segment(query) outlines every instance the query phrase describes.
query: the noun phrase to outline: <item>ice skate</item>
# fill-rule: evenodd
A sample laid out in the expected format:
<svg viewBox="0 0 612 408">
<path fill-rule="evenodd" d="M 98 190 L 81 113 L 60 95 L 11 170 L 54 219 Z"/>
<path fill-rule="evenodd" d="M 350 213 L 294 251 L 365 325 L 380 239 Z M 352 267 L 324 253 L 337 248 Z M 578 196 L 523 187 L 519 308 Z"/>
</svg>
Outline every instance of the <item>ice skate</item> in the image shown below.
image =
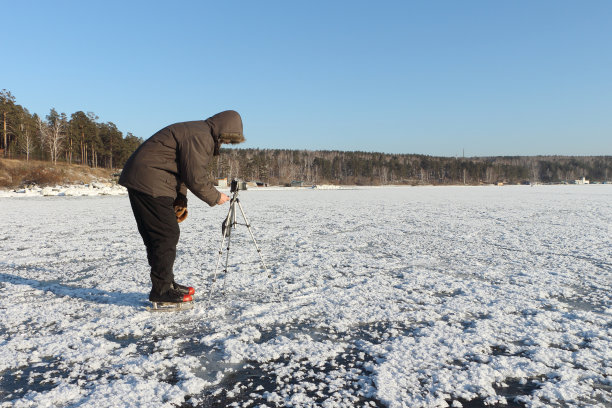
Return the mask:
<svg viewBox="0 0 612 408">
<path fill-rule="evenodd" d="M 193 307 L 192 298 L 190 294 L 184 294 L 182 291 L 172 288 L 161 295 L 150 291 L 149 300 L 153 305 L 147 309 L 150 311 L 164 311 L 185 310 Z"/>
</svg>

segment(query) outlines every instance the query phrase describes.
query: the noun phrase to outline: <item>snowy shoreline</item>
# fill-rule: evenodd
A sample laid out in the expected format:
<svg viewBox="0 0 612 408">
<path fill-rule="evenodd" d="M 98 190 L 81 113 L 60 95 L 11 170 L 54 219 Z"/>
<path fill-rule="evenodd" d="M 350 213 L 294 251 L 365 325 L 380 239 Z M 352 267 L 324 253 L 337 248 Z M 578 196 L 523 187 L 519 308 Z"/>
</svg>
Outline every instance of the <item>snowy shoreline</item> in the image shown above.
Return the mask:
<svg viewBox="0 0 612 408">
<path fill-rule="evenodd" d="M 32 187 L 8 190 L 0 190 L 0 198 L 29 197 L 49 197 L 114 196 L 127 195 L 127 189 L 115 183 L 107 182 L 92 182 L 94 183 L 79 185 L 63 185 L 40 187 L 36 186 Z M 247 192 L 258 191 L 300 191 L 317 190 L 321 191 L 334 190 L 366 190 L 370 189 L 437 188 L 494 188 L 513 189 L 558 187 L 595 189 L 600 188 L 609 188 L 610 184 L 596 184 L 584 186 L 567 184 L 569 185 L 535 185 L 531 186 L 519 185 L 507 185 L 503 186 L 485 185 L 474 186 L 470 185 L 454 185 L 446 186 L 424 185 L 415 186 L 407 185 L 369 186 L 321 185 L 317 185 L 310 187 L 286 187 L 280 186 L 258 187 L 252 187 L 248 188 Z M 218 190 L 229 194 L 229 187 L 222 187 Z"/>
<path fill-rule="evenodd" d="M 63 185 L 40 187 L 37 186 L 25 188 L 9 190 L 0 190 L 0 198 L 9 197 L 51 197 L 55 196 L 59 197 L 74 196 L 104 196 L 109 195 L 114 196 L 127 194 L 125 187 L 109 182 L 92 182 L 94 183 L 79 185 Z"/>
</svg>

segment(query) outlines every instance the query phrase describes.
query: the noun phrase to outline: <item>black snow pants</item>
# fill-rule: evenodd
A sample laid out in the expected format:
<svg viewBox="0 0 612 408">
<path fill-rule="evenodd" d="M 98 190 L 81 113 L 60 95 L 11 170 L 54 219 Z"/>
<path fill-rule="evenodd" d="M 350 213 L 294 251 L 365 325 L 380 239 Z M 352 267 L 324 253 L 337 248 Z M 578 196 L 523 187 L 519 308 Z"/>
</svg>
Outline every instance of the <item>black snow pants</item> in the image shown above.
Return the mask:
<svg viewBox="0 0 612 408">
<path fill-rule="evenodd" d="M 148 262 L 151 268 L 152 293 L 162 294 L 169 290 L 174 280 L 173 267 L 176 255 L 176 246 L 179 239 L 180 231 L 173 207 L 174 198 L 168 197 L 154 197 L 128 188 L 129 198 L 139 231 L 146 247 Z"/>
</svg>

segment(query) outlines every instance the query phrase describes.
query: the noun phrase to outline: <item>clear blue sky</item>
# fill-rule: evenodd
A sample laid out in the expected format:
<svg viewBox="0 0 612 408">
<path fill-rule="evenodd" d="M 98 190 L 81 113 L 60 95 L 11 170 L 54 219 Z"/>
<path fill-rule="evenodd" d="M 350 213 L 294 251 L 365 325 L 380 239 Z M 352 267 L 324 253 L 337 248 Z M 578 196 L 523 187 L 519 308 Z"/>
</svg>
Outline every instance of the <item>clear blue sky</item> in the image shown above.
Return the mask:
<svg viewBox="0 0 612 408">
<path fill-rule="evenodd" d="M 103 121 L 113 121 L 124 134 L 130 132 L 145 139 L 168 123 L 205 118 L 228 108 L 242 113 L 247 141 L 242 147 L 351 150 L 455 156 L 465 151 L 466 156 L 555 154 L 570 155 L 612 155 L 612 1 L 541 0 L 509 1 L 199 1 L 0 1 L 0 35 L 1 39 L 0 88 L 6 88 L 30 111 L 45 116 L 52 107 L 69 115 L 77 110 L 92 111 Z"/>
</svg>

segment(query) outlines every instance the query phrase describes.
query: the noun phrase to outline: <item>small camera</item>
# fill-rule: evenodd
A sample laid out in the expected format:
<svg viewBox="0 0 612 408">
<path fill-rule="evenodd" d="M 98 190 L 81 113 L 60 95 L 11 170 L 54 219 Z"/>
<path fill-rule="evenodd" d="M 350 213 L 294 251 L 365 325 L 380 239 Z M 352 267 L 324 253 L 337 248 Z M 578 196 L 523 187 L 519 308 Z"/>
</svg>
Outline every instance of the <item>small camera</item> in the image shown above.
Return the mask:
<svg viewBox="0 0 612 408">
<path fill-rule="evenodd" d="M 233 179 L 231 183 L 231 189 L 230 187 L 231 194 L 240 190 L 247 190 L 247 187 L 246 182 L 243 181 L 238 179 Z"/>
</svg>

